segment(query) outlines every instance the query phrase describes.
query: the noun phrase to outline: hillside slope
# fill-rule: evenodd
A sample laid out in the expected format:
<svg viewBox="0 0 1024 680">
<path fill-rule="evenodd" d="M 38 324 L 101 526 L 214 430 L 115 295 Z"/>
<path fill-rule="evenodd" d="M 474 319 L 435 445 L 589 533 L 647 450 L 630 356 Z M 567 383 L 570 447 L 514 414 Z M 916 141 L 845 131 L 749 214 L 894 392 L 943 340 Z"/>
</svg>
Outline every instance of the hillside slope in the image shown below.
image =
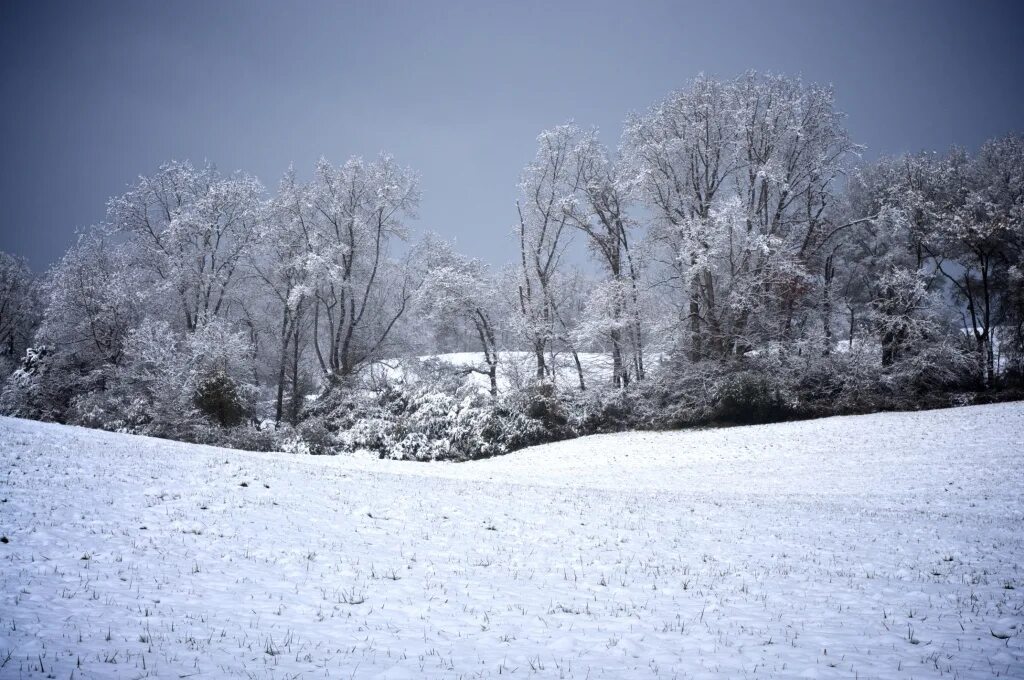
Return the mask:
<svg viewBox="0 0 1024 680">
<path fill-rule="evenodd" d="M 249 453 L 0 418 L 0 562 L 0 677 L 253 677 L 665 677 L 969 678 L 1024 677 L 1024 402 L 907 414 L 881 414 L 754 427 L 588 437 L 467 464 L 417 464 L 357 457 L 315 458 Z"/>
</svg>

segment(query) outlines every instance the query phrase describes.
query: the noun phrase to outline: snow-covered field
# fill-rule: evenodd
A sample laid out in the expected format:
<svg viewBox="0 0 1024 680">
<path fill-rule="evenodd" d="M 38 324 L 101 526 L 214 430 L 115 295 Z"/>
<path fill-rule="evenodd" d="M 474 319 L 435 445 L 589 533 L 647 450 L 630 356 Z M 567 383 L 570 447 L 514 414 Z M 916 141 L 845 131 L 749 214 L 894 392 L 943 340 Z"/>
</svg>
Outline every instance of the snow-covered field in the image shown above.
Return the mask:
<svg viewBox="0 0 1024 680">
<path fill-rule="evenodd" d="M 744 428 L 602 436 L 542 447 L 497 459 L 456 465 L 247 453 L 0 418 L 0 531 L 9 542 L 0 544 L 0 677 L 393 678 L 445 677 L 706 678 L 941 678 L 1024 677 L 1024 402 L 909 414 L 888 414 Z"/>
</svg>

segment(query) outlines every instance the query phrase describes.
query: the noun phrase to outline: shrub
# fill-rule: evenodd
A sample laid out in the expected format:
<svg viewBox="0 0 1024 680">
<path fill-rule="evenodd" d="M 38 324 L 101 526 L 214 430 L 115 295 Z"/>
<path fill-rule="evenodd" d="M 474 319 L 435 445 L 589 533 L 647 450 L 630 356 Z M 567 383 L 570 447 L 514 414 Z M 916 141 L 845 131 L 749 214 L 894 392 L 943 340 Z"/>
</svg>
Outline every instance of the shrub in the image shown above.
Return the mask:
<svg viewBox="0 0 1024 680">
<path fill-rule="evenodd" d="M 321 398 L 305 412 L 306 419 L 284 443 L 289 450 L 316 453 L 341 453 L 365 450 L 384 458 L 415 460 L 463 460 L 500 455 L 519 448 L 571 435 L 561 403 L 552 392 L 541 391 L 515 394 L 495 399 L 466 384 L 452 371 L 428 365 L 425 370 L 403 382 L 382 385 L 377 391 L 336 389 Z"/>
<path fill-rule="evenodd" d="M 0 414 L 46 421 L 64 422 L 66 416 L 66 409 L 74 396 L 98 388 L 102 383 L 102 376 L 96 371 L 80 371 L 77 366 L 68 366 L 61 364 L 48 345 L 27 349 L 18 368 L 7 379 L 0 394 Z"/>
<path fill-rule="evenodd" d="M 231 427 L 239 425 L 254 414 L 255 401 L 256 395 L 253 389 L 238 384 L 222 370 L 215 370 L 212 374 L 199 379 L 194 395 L 194 403 L 199 410 L 221 427 Z"/>
<path fill-rule="evenodd" d="M 718 389 L 717 404 L 713 419 L 721 422 L 737 424 L 757 424 L 783 421 L 796 416 L 796 409 L 783 398 L 782 387 L 770 380 L 765 375 L 749 371 L 739 371 L 726 377 Z"/>
</svg>

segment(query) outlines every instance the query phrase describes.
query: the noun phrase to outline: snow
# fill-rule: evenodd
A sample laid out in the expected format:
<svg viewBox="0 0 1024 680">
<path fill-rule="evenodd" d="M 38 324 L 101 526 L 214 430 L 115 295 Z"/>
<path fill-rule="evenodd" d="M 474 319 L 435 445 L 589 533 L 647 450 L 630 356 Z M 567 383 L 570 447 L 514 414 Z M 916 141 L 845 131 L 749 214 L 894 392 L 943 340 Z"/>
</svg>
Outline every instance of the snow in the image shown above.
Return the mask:
<svg viewBox="0 0 1024 680">
<path fill-rule="evenodd" d="M 353 457 L 322 458 L 248 453 L 13 419 L 0 419 L 0 532 L 9 539 L 0 551 L 0 678 L 283 677 L 404 678 L 433 677 L 702 678 L 961 678 L 1024 677 L 1024 455 L 1024 402 L 926 412 L 848 417 L 768 426 L 590 437 L 466 464 L 421 464 Z"/>
<path fill-rule="evenodd" d="M 535 373 L 535 355 L 529 352 L 517 351 L 501 351 L 499 355 L 497 374 L 499 390 L 506 391 L 513 384 L 531 379 Z M 612 371 L 612 359 L 610 354 L 593 352 L 579 352 L 579 357 L 585 380 L 589 385 L 610 383 Z M 575 390 L 578 385 L 577 371 L 571 352 L 562 352 L 553 357 L 548 354 L 547 361 L 554 374 L 554 382 L 563 390 Z M 484 352 L 453 352 L 416 357 L 421 361 L 433 359 L 457 368 L 475 368 L 486 370 Z M 386 377 L 393 380 L 403 379 L 407 374 L 398 359 L 376 362 L 369 371 L 372 377 Z M 488 376 L 480 373 L 468 373 L 465 380 L 485 391 L 489 387 Z M 653 367 L 661 358 L 660 354 L 652 353 L 647 359 L 648 365 Z"/>
</svg>

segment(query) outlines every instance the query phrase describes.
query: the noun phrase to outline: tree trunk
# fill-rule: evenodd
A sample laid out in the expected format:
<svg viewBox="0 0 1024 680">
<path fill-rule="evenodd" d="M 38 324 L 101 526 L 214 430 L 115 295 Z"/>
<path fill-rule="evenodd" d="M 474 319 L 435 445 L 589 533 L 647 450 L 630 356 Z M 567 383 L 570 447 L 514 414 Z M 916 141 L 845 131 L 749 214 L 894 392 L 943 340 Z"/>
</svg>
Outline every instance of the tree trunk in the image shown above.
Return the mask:
<svg viewBox="0 0 1024 680">
<path fill-rule="evenodd" d="M 701 358 L 702 352 L 700 330 L 698 292 L 695 290 L 690 294 L 689 311 L 689 315 L 691 342 L 691 361 L 696 362 Z"/>
<path fill-rule="evenodd" d="M 286 371 L 287 341 L 282 347 L 281 358 L 277 380 L 275 419 L 275 424 L 279 424 L 282 420 L 283 414 L 284 386 Z"/>
<path fill-rule="evenodd" d="M 623 362 L 621 344 L 621 332 L 617 327 L 610 332 L 612 347 L 613 370 L 612 377 L 612 386 L 618 388 L 624 386 L 623 382 Z"/>
<path fill-rule="evenodd" d="M 300 391 L 299 378 L 299 368 L 300 350 L 299 352 L 300 331 L 299 324 L 295 322 L 294 326 L 291 389 L 290 422 L 293 426 L 297 425 L 301 408 L 303 396 Z"/>
<path fill-rule="evenodd" d="M 289 324 L 289 312 L 286 306 L 284 313 L 281 332 L 282 338 L 279 361 L 276 396 L 275 425 L 280 424 L 283 417 L 283 405 L 288 352 L 289 339 L 291 335 Z"/>
<path fill-rule="evenodd" d="M 996 373 L 995 371 L 994 348 L 990 332 L 986 329 L 979 341 L 980 348 L 984 364 L 984 369 L 985 385 L 986 389 L 990 389 L 994 386 Z"/>
<path fill-rule="evenodd" d="M 488 375 L 490 386 L 490 393 L 492 397 L 496 397 L 498 392 L 496 373 L 497 363 L 496 361 L 489 364 L 488 371 Z"/>
<path fill-rule="evenodd" d="M 831 354 L 833 341 L 832 320 L 832 308 L 831 285 L 832 278 L 829 271 L 831 263 L 829 259 L 826 263 L 826 267 L 825 280 L 823 288 L 823 305 L 822 309 L 823 321 L 824 342 L 823 355 L 827 357 Z"/>
<path fill-rule="evenodd" d="M 881 349 L 882 353 L 881 362 L 883 367 L 888 367 L 894 363 L 895 355 L 895 351 L 893 334 L 886 330 L 881 337 Z"/>
<path fill-rule="evenodd" d="M 545 355 L 543 343 L 534 342 L 536 361 L 536 379 L 539 381 L 543 381 L 547 372 Z"/>
<path fill-rule="evenodd" d="M 571 351 L 577 371 L 580 390 L 585 392 L 586 388 L 583 370 L 578 354 L 574 348 Z"/>
<path fill-rule="evenodd" d="M 855 311 L 852 305 L 849 308 L 849 335 L 848 348 L 852 351 L 854 341 L 855 327 Z"/>
</svg>

